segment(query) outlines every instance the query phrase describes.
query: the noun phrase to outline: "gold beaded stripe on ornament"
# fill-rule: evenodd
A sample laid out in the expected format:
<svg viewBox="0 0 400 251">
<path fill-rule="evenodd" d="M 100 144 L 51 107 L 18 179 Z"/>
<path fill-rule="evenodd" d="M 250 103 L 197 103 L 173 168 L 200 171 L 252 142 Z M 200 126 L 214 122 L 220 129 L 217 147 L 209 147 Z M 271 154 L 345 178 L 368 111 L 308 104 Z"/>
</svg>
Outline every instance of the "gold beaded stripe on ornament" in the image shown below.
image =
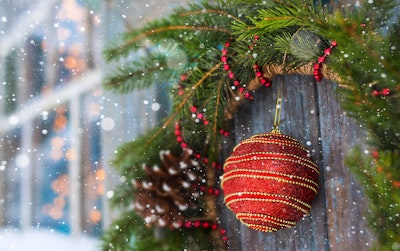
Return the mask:
<svg viewBox="0 0 400 251">
<path fill-rule="evenodd" d="M 304 202 L 294 197 L 286 195 L 280 194 L 267 193 L 259 192 L 234 192 L 236 193 L 232 193 L 225 197 L 225 201 L 226 199 L 234 196 L 238 196 L 239 197 L 244 195 L 263 196 L 279 197 L 294 201 L 310 209 L 311 209 L 311 205 Z"/>
<path fill-rule="evenodd" d="M 310 165 L 315 166 L 317 169 L 317 165 L 314 162 L 309 159 L 301 157 L 297 155 L 288 153 L 270 152 L 250 152 L 252 153 L 248 153 L 240 155 L 234 156 L 230 156 L 227 161 L 227 162 L 232 161 L 232 162 L 236 160 L 234 159 L 241 159 L 246 158 L 252 160 L 257 160 L 260 158 L 266 157 L 264 156 L 259 156 L 262 155 L 271 155 L 280 156 L 291 157 L 301 161 L 303 161 L 309 164 Z M 297 162 L 297 163 L 302 164 L 301 162 Z M 318 168 L 317 171 L 319 172 Z"/>
<path fill-rule="evenodd" d="M 276 228 L 271 227 L 257 224 L 249 224 L 245 222 L 241 221 L 250 228 L 252 228 L 252 229 L 264 232 L 275 232 L 279 230 Z"/>
<path fill-rule="evenodd" d="M 272 194 L 257 192 L 237 192 L 239 193 L 234 193 L 230 194 L 224 198 L 225 204 L 230 208 L 230 204 L 237 202 L 243 201 L 247 201 L 268 202 L 273 202 L 285 204 L 295 208 L 300 211 L 301 211 L 306 214 L 310 211 L 291 202 L 286 201 L 281 199 L 275 199 L 257 198 L 247 197 L 243 197 L 240 196 L 247 195 L 251 195 L 255 196 L 259 195 L 263 196 L 280 197 L 285 199 L 294 201 L 311 209 L 310 205 L 290 196 L 278 194 Z M 230 198 L 234 196 L 238 197 L 242 198 L 230 199 Z"/>
<path fill-rule="evenodd" d="M 274 132 L 270 133 L 262 133 L 254 135 L 251 137 L 250 138 L 250 139 L 255 138 L 263 138 L 268 137 L 268 138 L 272 136 L 272 137 L 276 137 L 278 134 L 278 137 L 283 138 L 285 138 L 293 141 L 298 142 L 296 139 L 292 137 L 285 134 L 283 134 L 279 132 Z"/>
<path fill-rule="evenodd" d="M 318 183 L 313 180 L 303 177 L 295 175 L 283 173 L 271 171 L 261 170 L 251 170 L 252 173 L 258 173 L 267 175 L 270 174 L 284 176 L 290 178 L 292 178 L 299 179 L 312 184 L 316 186 L 314 187 L 318 187 Z M 249 172 L 249 169 L 235 169 L 225 173 L 225 175 L 230 175 L 231 173 L 240 172 Z"/>
<path fill-rule="evenodd" d="M 285 142 L 277 139 L 271 140 L 273 139 L 253 139 L 251 138 L 243 141 L 234 148 L 233 151 L 235 151 L 238 147 L 243 145 L 246 144 L 258 143 L 265 144 L 271 144 L 287 146 L 297 148 L 302 150 L 306 152 L 308 152 L 308 149 L 303 146 L 299 143 L 298 142 L 292 143 Z"/>
<path fill-rule="evenodd" d="M 292 137 L 284 134 L 278 133 L 263 133 L 265 134 L 260 134 L 252 136 L 250 139 L 255 139 L 259 140 L 260 139 L 271 140 L 282 141 L 282 143 L 287 143 L 281 139 L 284 138 L 284 140 L 288 140 L 293 142 L 291 143 L 298 145 L 303 148 L 307 150 L 307 149 L 302 146 L 299 141 Z M 277 134 L 279 138 L 275 138 L 275 137 Z"/>
<path fill-rule="evenodd" d="M 223 187 L 224 182 L 234 178 L 242 177 L 249 178 L 259 178 L 261 177 L 265 179 L 276 179 L 280 181 L 282 180 L 278 177 L 271 177 L 267 175 L 277 175 L 286 177 L 292 179 L 292 178 L 302 180 L 309 183 L 313 184 L 314 186 L 299 182 L 300 185 L 311 189 L 315 192 L 317 193 L 318 185 L 315 181 L 302 177 L 294 175 L 285 174 L 283 173 L 270 171 L 260 170 L 251 170 L 252 173 L 257 173 L 261 175 L 243 174 L 234 174 L 236 173 L 245 172 L 249 172 L 249 170 L 247 169 L 235 169 L 230 171 L 223 174 L 223 178 L 221 182 L 221 187 Z M 295 182 L 297 181 L 288 180 L 287 179 L 288 183 Z M 297 183 L 294 184 L 298 185 Z M 315 187 L 314 189 L 312 188 Z"/>
<path fill-rule="evenodd" d="M 243 221 L 241 222 L 243 223 L 249 227 L 256 230 L 266 232 L 274 232 L 278 231 L 278 229 L 262 225 L 256 224 L 249 224 Z"/>
<path fill-rule="evenodd" d="M 319 171 L 317 165 L 313 162 L 308 159 L 300 157 L 296 155 L 292 154 L 279 153 L 265 152 L 254 152 L 256 153 L 252 153 L 234 156 L 230 156 L 226 161 L 224 165 L 224 170 L 227 165 L 237 163 L 241 163 L 249 161 L 262 160 L 276 160 L 292 162 L 292 163 L 299 164 L 303 165 L 313 170 L 319 175 Z M 259 154 L 282 155 L 289 157 L 295 158 L 297 160 L 289 159 L 291 158 L 277 157 L 253 156 Z"/>
<path fill-rule="evenodd" d="M 272 224 L 282 227 L 290 228 L 296 225 L 296 223 L 295 222 L 287 221 L 280 219 L 267 215 L 260 214 L 244 213 L 239 213 L 236 215 L 239 220 L 243 222 L 246 220 L 261 220 L 270 222 Z"/>
</svg>

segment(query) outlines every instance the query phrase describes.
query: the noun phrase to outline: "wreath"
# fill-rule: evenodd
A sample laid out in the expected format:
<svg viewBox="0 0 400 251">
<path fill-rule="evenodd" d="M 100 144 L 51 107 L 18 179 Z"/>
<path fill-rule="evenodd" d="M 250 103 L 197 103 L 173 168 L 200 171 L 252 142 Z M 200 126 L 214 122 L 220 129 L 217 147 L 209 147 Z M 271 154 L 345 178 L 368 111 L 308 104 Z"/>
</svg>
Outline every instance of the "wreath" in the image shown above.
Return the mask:
<svg viewBox="0 0 400 251">
<path fill-rule="evenodd" d="M 338 98 L 343 109 L 368 132 L 368 151 L 356 148 L 347 154 L 346 163 L 361 185 L 370 202 L 370 226 L 375 232 L 380 250 L 392 250 L 393 246 L 400 245 L 400 151 L 400 132 L 398 123 L 400 119 L 400 60 L 399 21 L 393 10 L 396 5 L 392 0 L 371 1 L 335 8 L 311 0 L 231 1 L 215 0 L 191 4 L 184 8 L 178 8 L 168 17 L 149 22 L 142 28 L 126 31 L 103 52 L 107 61 L 119 65 L 109 72 L 104 81 L 104 87 L 116 93 L 125 93 L 154 86 L 159 89 L 168 89 L 171 105 L 168 115 L 160 125 L 133 142 L 126 143 L 118 149 L 113 164 L 125 180 L 117 188 L 111 201 L 114 206 L 121 207 L 125 211 L 110 227 L 103 237 L 103 250 L 143 250 L 147 249 L 176 250 L 184 248 L 225 249 L 226 232 L 218 223 L 215 208 L 215 197 L 220 193 L 215 181 L 222 164 L 218 162 L 221 138 L 229 135 L 229 121 L 240 104 L 254 99 L 254 90 L 274 85 L 274 76 L 284 74 L 298 74 L 313 75 L 317 83 L 327 77 L 338 84 Z M 158 201 L 167 201 L 162 205 L 154 204 L 156 196 Z M 153 213 L 146 212 L 146 206 L 153 209 Z M 164 174 L 155 175 L 156 171 Z"/>
</svg>

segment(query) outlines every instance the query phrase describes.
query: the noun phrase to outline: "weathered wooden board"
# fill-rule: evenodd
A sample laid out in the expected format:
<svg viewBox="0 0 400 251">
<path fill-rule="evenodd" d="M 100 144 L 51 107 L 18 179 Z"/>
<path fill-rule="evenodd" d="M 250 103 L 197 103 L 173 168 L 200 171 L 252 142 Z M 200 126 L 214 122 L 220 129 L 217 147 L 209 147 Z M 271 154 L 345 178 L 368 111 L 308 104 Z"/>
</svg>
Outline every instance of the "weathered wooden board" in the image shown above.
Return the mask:
<svg viewBox="0 0 400 251">
<path fill-rule="evenodd" d="M 223 147 L 223 158 L 228 157 L 234 146 L 244 139 L 258 133 L 270 131 L 273 125 L 275 104 L 280 81 L 283 81 L 283 102 L 280 128 L 281 132 L 294 137 L 310 149 L 313 158 L 317 163 L 321 171 L 319 184 L 320 189 L 310 214 L 299 222 L 297 226 L 291 229 L 283 229 L 275 233 L 265 233 L 252 230 L 239 222 L 230 210 L 225 207 L 222 198 L 218 203 L 223 228 L 227 228 L 229 250 L 291 250 L 368 250 L 372 245 L 373 237 L 366 227 L 365 216 L 367 206 L 366 201 L 359 186 L 355 181 L 344 164 L 345 153 L 356 144 L 361 142 L 361 131 L 354 121 L 345 116 L 338 103 L 335 90 L 335 84 L 329 81 L 315 82 L 312 76 L 291 75 L 283 77 L 278 76 L 274 79 L 272 87 L 267 89 L 263 87 L 256 91 L 254 102 L 245 102 L 239 109 L 232 123 L 233 132 L 230 138 L 225 140 Z"/>
</svg>

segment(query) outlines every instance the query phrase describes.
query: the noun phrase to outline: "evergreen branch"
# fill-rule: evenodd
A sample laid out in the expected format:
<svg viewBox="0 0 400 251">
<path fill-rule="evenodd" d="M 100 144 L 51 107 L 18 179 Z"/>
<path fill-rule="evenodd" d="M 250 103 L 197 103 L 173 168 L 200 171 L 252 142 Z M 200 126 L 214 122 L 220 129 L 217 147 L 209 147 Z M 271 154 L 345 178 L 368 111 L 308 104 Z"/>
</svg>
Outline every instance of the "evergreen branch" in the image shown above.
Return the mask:
<svg viewBox="0 0 400 251">
<path fill-rule="evenodd" d="M 217 129 L 218 123 L 218 115 L 220 107 L 221 97 L 221 93 L 222 88 L 225 83 L 225 82 L 222 78 L 218 83 L 218 87 L 216 93 L 217 97 L 216 98 L 215 108 L 214 115 L 214 120 L 213 127 L 214 137 L 216 136 L 218 132 L 218 127 Z"/>
<path fill-rule="evenodd" d="M 203 9 L 205 10 L 201 10 L 193 11 L 189 12 L 180 14 L 180 16 L 185 17 L 185 16 L 196 15 L 201 14 L 202 15 L 206 13 L 213 13 L 223 15 L 229 18 L 231 18 L 239 22 L 243 21 L 241 19 L 230 14 L 222 10 L 217 10 Z"/>
<path fill-rule="evenodd" d="M 199 31 L 211 31 L 220 32 L 224 33 L 231 34 L 231 31 L 224 28 L 207 27 L 201 26 L 192 26 L 178 25 L 174 25 L 172 26 L 162 27 L 154 29 L 141 33 L 138 35 L 130 39 L 123 44 L 117 49 L 120 50 L 124 50 L 133 44 L 145 38 L 155 34 L 160 33 L 167 31 L 180 31 L 184 30 Z"/>
<path fill-rule="evenodd" d="M 203 77 L 199 80 L 192 86 L 190 91 L 185 97 L 178 105 L 175 109 L 174 107 L 174 112 L 170 115 L 169 116 L 160 129 L 154 133 L 152 138 L 148 141 L 148 143 L 152 141 L 153 139 L 159 135 L 163 129 L 164 128 L 168 127 L 175 118 L 180 112 L 181 110 L 188 101 L 192 96 L 192 95 L 195 91 L 207 78 L 211 76 L 212 73 L 221 67 L 222 63 L 219 63 L 216 65 L 211 69 L 203 75 Z"/>
</svg>

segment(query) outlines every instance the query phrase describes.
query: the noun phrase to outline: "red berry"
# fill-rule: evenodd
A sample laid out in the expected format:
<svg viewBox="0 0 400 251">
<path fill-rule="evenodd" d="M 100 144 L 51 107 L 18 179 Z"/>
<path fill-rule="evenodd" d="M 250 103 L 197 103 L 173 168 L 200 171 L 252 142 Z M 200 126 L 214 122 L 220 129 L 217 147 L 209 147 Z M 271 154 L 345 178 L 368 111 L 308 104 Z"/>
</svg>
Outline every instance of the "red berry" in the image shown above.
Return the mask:
<svg viewBox="0 0 400 251">
<path fill-rule="evenodd" d="M 224 70 L 227 71 L 231 68 L 230 67 L 229 64 L 225 64 L 224 66 Z"/>
<path fill-rule="evenodd" d="M 381 92 L 383 96 L 387 96 L 390 95 L 390 89 L 388 88 L 384 88 L 384 90 L 383 88 Z"/>
<path fill-rule="evenodd" d="M 373 90 L 371 94 L 372 96 L 377 97 L 381 94 L 380 93 L 378 90 Z"/>
<path fill-rule="evenodd" d="M 314 69 L 318 70 L 319 68 L 320 70 L 321 64 L 317 63 L 316 63 L 314 65 Z"/>
<path fill-rule="evenodd" d="M 259 40 L 259 36 L 255 35 L 254 38 L 255 40 Z"/>
<path fill-rule="evenodd" d="M 379 152 L 376 150 L 375 149 L 372 153 L 372 156 L 376 159 L 380 158 L 379 157 Z"/>
<path fill-rule="evenodd" d="M 222 62 L 226 63 L 227 61 L 227 57 L 226 56 L 222 56 L 221 59 Z"/>
<path fill-rule="evenodd" d="M 226 42 L 225 45 L 225 47 L 229 47 L 230 46 L 230 42 Z"/>
<path fill-rule="evenodd" d="M 337 46 L 337 42 L 336 41 L 332 41 L 331 44 L 331 46 L 336 47 Z"/>
<path fill-rule="evenodd" d="M 324 56 L 322 56 L 318 58 L 318 62 L 321 63 L 323 63 L 325 61 L 326 57 Z"/>
<path fill-rule="evenodd" d="M 262 74 L 259 70 L 258 72 L 257 70 L 256 75 L 258 78 L 262 76 Z"/>
<path fill-rule="evenodd" d="M 236 80 L 233 82 L 234 86 L 239 86 L 240 84 L 240 82 Z"/>
<path fill-rule="evenodd" d="M 330 55 L 331 51 L 331 48 L 328 48 L 324 50 L 324 54 L 326 55 Z"/>
</svg>

